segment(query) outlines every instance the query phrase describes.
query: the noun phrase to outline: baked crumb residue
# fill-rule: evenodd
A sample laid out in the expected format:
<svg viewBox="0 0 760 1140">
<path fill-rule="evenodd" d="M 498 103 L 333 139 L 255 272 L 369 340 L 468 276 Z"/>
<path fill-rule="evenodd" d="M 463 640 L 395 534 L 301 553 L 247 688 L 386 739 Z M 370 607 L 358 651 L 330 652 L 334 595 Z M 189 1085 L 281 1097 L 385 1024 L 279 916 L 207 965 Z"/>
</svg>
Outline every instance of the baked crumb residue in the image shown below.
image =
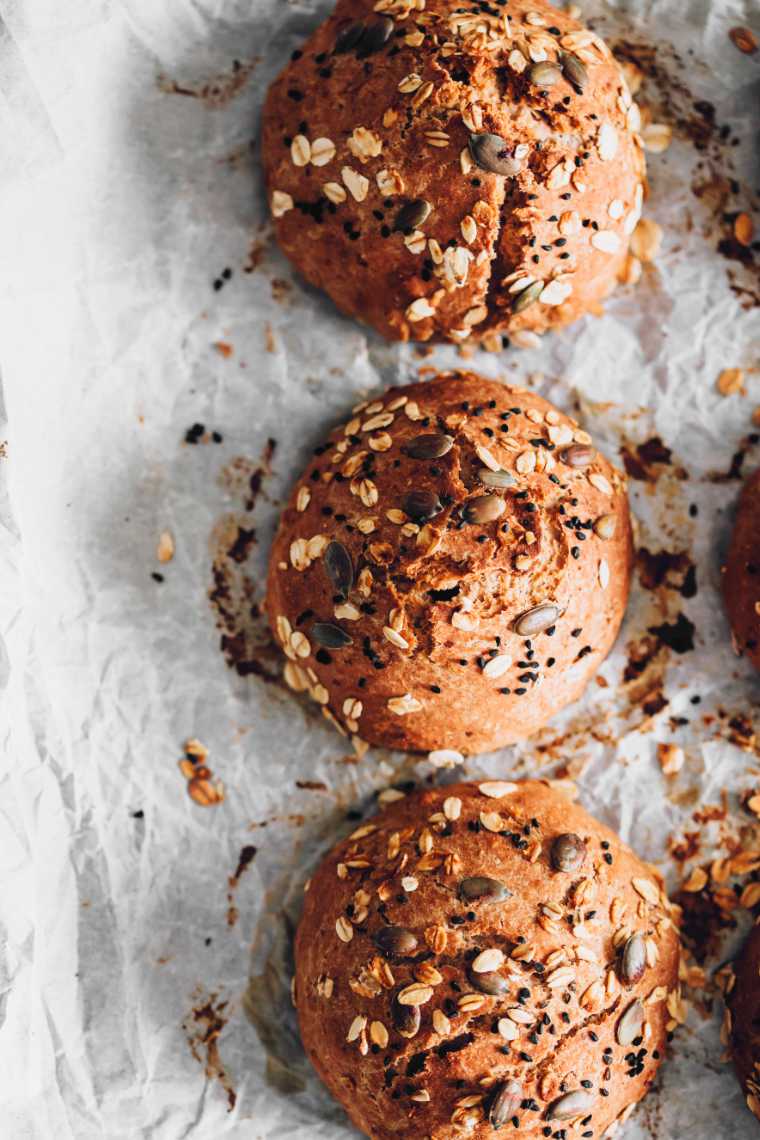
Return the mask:
<svg viewBox="0 0 760 1140">
<path fill-rule="evenodd" d="M 233 60 L 230 70 L 219 74 L 206 80 L 195 83 L 182 82 L 162 74 L 158 76 L 158 87 L 163 93 L 199 99 L 208 108 L 217 110 L 225 108 L 242 92 L 259 61 L 257 57 L 246 60 Z"/>
<path fill-rule="evenodd" d="M 219 993 L 215 991 L 208 992 L 200 984 L 193 993 L 191 1010 L 182 1025 L 191 1052 L 196 1061 L 202 1066 L 206 1078 L 211 1081 L 217 1081 L 225 1091 L 230 1112 L 234 1109 L 237 1099 L 237 1094 L 233 1086 L 232 1079 L 221 1059 L 219 1048 L 219 1038 L 229 1019 L 229 1001 L 222 999 Z"/>
</svg>

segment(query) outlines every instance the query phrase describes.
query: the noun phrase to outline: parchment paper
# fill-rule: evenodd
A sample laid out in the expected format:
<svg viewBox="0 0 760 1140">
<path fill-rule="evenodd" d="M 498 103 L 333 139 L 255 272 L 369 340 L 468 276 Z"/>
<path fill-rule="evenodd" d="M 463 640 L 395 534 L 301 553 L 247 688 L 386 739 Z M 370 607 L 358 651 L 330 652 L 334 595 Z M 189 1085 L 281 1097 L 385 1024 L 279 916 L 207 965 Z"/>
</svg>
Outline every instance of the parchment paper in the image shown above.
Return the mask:
<svg viewBox="0 0 760 1140">
<path fill-rule="evenodd" d="M 0 1134 L 12 1140 L 349 1137 L 352 1133 L 302 1057 L 288 995 L 289 939 L 304 879 L 319 852 L 390 783 L 429 777 L 429 761 L 371 750 L 360 762 L 316 712 L 285 692 L 259 615 L 266 551 L 280 502 L 318 438 L 359 396 L 414 378 L 420 366 L 461 363 L 457 350 L 388 347 L 350 322 L 296 278 L 270 239 L 254 144 L 263 92 L 292 50 L 330 7 L 324 0 L 0 0 L 0 235 L 0 339 L 11 458 L 0 567 L 3 705 L 0 799 Z M 580 415 L 613 457 L 626 455 L 644 559 L 619 644 L 582 703 L 525 746 L 467 763 L 466 775 L 515 770 L 573 778 L 583 803 L 664 868 L 672 886 L 737 842 L 760 846 L 740 796 L 756 787 L 759 681 L 733 654 L 719 598 L 720 563 L 742 470 L 760 461 L 760 448 L 746 441 L 759 395 L 756 252 L 734 248 L 730 215 L 755 207 L 759 55 L 741 55 L 727 37 L 733 25 L 760 25 L 758 0 L 623 0 L 608 7 L 586 6 L 597 28 L 656 75 L 641 92 L 654 117 L 676 128 L 670 148 L 650 157 L 651 195 L 645 211 L 664 228 L 663 248 L 638 285 L 620 290 L 604 311 L 530 350 L 476 355 L 469 362 L 487 374 L 528 384 Z M 713 973 L 740 937 L 731 929 L 711 947 L 657 1087 L 626 1127 L 626 1137 L 750 1140 L 758 1129 L 722 1056 Z M 178 764 L 188 738 L 200 739 L 226 798 L 214 807 L 195 804 Z M 660 742 L 674 742 L 686 752 L 682 772 L 665 778 L 656 755 Z M 729 366 L 746 369 L 746 395 L 720 396 L 715 379 Z M 156 559 L 163 532 L 174 540 L 172 561 Z M 691 831 L 686 862 L 673 858 L 673 843 Z M 736 908 L 739 930 L 752 918 Z"/>
</svg>

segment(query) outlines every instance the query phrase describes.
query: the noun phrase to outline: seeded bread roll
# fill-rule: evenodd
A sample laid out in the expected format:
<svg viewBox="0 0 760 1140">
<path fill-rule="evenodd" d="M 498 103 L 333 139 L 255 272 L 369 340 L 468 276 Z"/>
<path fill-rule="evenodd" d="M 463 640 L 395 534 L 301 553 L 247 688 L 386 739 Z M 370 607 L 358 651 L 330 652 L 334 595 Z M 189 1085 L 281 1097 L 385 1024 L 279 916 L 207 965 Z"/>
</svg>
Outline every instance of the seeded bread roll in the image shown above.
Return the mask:
<svg viewBox="0 0 760 1140">
<path fill-rule="evenodd" d="M 760 1121 L 760 986 L 757 981 L 760 971 L 760 927 L 754 926 L 737 963 L 732 989 L 728 997 L 728 1011 L 731 1049 L 737 1076 L 744 1091 L 748 1108 Z"/>
<path fill-rule="evenodd" d="M 593 447 L 589 436 L 540 396 L 467 373 L 449 373 L 411 387 L 391 389 L 382 398 L 357 407 L 349 422 L 333 431 L 296 486 L 275 538 L 270 562 L 267 607 L 273 632 L 289 658 L 285 678 L 295 690 L 309 692 L 341 730 L 365 742 L 418 751 L 452 749 L 465 753 L 488 751 L 533 734 L 560 708 L 577 698 L 612 646 L 626 606 L 632 556 L 629 508 L 623 477 Z"/>
<path fill-rule="evenodd" d="M 463 5 L 457 0 L 428 0 L 422 7 L 397 0 L 339 0 L 333 15 L 315 31 L 270 89 L 263 117 L 263 165 L 275 229 L 281 247 L 307 280 L 325 291 L 343 312 L 362 320 L 391 340 L 463 340 L 472 335 L 541 332 L 595 310 L 614 286 L 641 210 L 645 161 L 636 129 L 639 119 L 621 71 L 604 42 L 568 15 L 541 0 L 510 0 L 509 5 Z"/>
<path fill-rule="evenodd" d="M 736 652 L 747 657 L 756 668 L 760 669 L 760 468 L 746 482 L 741 498 L 724 573 L 724 596 Z"/>
<path fill-rule="evenodd" d="M 484 1140 L 500 1127 L 527 1140 L 550 1136 L 599 1138 L 647 1092 L 664 1052 L 669 1001 L 677 1001 L 679 943 L 666 898 L 653 873 L 610 831 L 546 784 L 489 782 L 429 790 L 399 800 L 332 849 L 310 883 L 297 936 L 295 995 L 305 1049 L 320 1076 L 360 1130 L 373 1138 L 454 1140 L 464 1135 Z"/>
</svg>

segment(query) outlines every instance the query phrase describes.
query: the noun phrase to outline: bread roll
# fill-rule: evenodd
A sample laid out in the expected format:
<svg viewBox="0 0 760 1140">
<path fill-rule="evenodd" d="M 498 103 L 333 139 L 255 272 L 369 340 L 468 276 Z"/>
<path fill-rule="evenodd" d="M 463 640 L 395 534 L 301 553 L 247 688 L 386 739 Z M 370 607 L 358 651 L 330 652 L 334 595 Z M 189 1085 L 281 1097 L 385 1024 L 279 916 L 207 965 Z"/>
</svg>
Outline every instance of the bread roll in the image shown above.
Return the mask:
<svg viewBox="0 0 760 1140">
<path fill-rule="evenodd" d="M 296 485 L 272 547 L 266 605 L 274 634 L 289 658 L 285 677 L 294 689 L 309 692 L 341 730 L 363 741 L 413 751 L 450 749 L 465 753 L 486 752 L 531 735 L 562 707 L 577 698 L 610 649 L 619 628 L 628 595 L 632 555 L 629 509 L 624 481 L 577 424 L 538 395 L 466 373 L 452 373 L 396 390 L 355 409 L 349 421 L 332 432 Z"/>
<path fill-rule="evenodd" d="M 754 926 L 737 963 L 732 985 L 728 998 L 728 1018 L 730 1046 L 737 1075 L 745 1095 L 748 1108 L 760 1121 L 760 927 Z"/>
<path fill-rule="evenodd" d="M 723 579 L 725 604 L 731 627 L 736 652 L 747 657 L 756 668 L 760 669 L 760 468 L 747 481 L 742 492 Z"/>
<path fill-rule="evenodd" d="M 399 0 L 339 0 L 334 12 L 294 56 L 269 91 L 263 118 L 263 167 L 275 230 L 282 249 L 308 281 L 325 291 L 342 311 L 370 325 L 390 340 L 464 340 L 471 336 L 540 332 L 598 310 L 621 270 L 643 198 L 644 160 L 637 129 L 638 114 L 621 71 L 604 42 L 566 13 L 540 0 L 469 6 L 450 0 L 414 4 Z"/>
<path fill-rule="evenodd" d="M 305 1048 L 318 1073 L 360 1131 L 377 1140 L 458 1140 L 463 1136 L 486 1140 L 503 1126 L 505 1135 L 531 1140 L 547 1137 L 599 1138 L 648 1091 L 665 1050 L 668 998 L 677 989 L 679 944 L 662 888 L 650 869 L 608 829 L 544 783 L 483 783 L 428 790 L 403 798 L 338 844 L 325 858 L 310 883 L 296 941 L 295 999 Z"/>
</svg>

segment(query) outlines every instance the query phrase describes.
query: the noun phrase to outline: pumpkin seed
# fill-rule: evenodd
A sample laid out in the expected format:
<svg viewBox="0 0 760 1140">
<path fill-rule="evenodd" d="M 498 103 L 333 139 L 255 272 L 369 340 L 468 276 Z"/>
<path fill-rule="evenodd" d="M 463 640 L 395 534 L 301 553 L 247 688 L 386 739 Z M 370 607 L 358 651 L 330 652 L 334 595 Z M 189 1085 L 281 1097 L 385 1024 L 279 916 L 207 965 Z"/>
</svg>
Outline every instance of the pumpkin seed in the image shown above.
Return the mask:
<svg viewBox="0 0 760 1140">
<path fill-rule="evenodd" d="M 561 61 L 562 72 L 565 78 L 576 90 L 579 94 L 583 91 L 588 81 L 588 73 L 585 66 L 578 56 L 571 53 L 567 53 L 562 56 Z"/>
<path fill-rule="evenodd" d="M 339 54 L 343 54 L 349 52 L 355 48 L 362 38 L 365 32 L 365 26 L 363 22 L 356 22 L 349 25 L 341 31 L 336 39 L 334 47 L 334 53 Z"/>
<path fill-rule="evenodd" d="M 367 27 L 358 44 L 357 53 L 358 58 L 362 59 L 382 48 L 390 38 L 394 29 L 394 21 L 388 17 L 382 17 Z"/>
<path fill-rule="evenodd" d="M 529 69 L 528 76 L 531 82 L 537 86 L 546 87 L 555 85 L 562 78 L 562 72 L 556 64 L 549 61 L 543 61 L 535 64 Z"/>
<path fill-rule="evenodd" d="M 414 953 L 418 944 L 416 936 L 410 931 L 398 926 L 385 926 L 375 935 L 374 942 L 387 958 L 395 959 L 407 957 Z"/>
<path fill-rule="evenodd" d="M 513 630 L 521 636 L 531 637 L 551 627 L 557 620 L 560 615 L 559 607 L 552 603 L 544 602 L 532 608 L 516 618 L 512 625 Z"/>
<path fill-rule="evenodd" d="M 423 199 L 415 199 L 404 204 L 397 212 L 394 223 L 394 229 L 401 232 L 411 231 L 422 225 L 430 214 L 432 208 L 429 202 Z"/>
<path fill-rule="evenodd" d="M 582 839 L 574 833 L 565 833 L 556 837 L 552 844 L 550 857 L 552 866 L 557 870 L 563 872 L 572 872 L 578 869 L 584 861 L 586 850 Z"/>
<path fill-rule="evenodd" d="M 535 281 L 516 295 L 512 305 L 512 312 L 519 313 L 537 301 L 543 291 L 545 284 L 543 281 Z"/>
<path fill-rule="evenodd" d="M 479 481 L 487 486 L 498 489 L 504 489 L 516 485 L 517 481 L 512 474 L 504 470 L 497 471 L 493 471 L 487 468 L 481 468 L 478 474 Z"/>
<path fill-rule="evenodd" d="M 594 460 L 596 456 L 596 451 L 593 447 L 583 444 L 574 444 L 560 452 L 560 458 L 562 462 L 571 467 L 577 469 L 587 468 Z"/>
<path fill-rule="evenodd" d="M 344 599 L 348 596 L 353 584 L 354 575 L 352 562 L 347 550 L 339 541 L 333 539 L 326 548 L 324 556 L 324 563 L 327 574 L 336 592 Z"/>
<path fill-rule="evenodd" d="M 443 457 L 450 451 L 454 441 L 452 437 L 443 433 L 436 432 L 419 435 L 409 443 L 405 449 L 407 456 L 418 459 L 434 459 Z"/>
<path fill-rule="evenodd" d="M 521 162 L 508 153 L 508 143 L 498 135 L 488 133 L 471 134 L 468 142 L 470 154 L 475 162 L 480 168 L 492 173 L 511 177 L 519 173 L 522 168 Z"/>
<path fill-rule="evenodd" d="M 493 971 L 482 973 L 478 973 L 468 967 L 467 975 L 469 981 L 473 988 L 484 994 L 491 996 L 497 996 L 507 991 L 509 987 L 506 979 L 498 973 Z"/>
<path fill-rule="evenodd" d="M 615 515 L 611 514 L 601 515 L 595 522 L 593 527 L 595 535 L 604 540 L 609 540 L 615 535 L 617 527 L 617 520 Z"/>
<path fill-rule="evenodd" d="M 492 1091 L 488 1111 L 488 1121 L 494 1129 L 500 1128 L 512 1119 L 520 1108 L 523 1098 L 523 1091 L 521 1086 L 517 1081 L 510 1079 L 496 1085 Z"/>
<path fill-rule="evenodd" d="M 622 1046 L 628 1046 L 638 1037 L 642 1034 L 645 1015 L 643 1006 L 640 1000 L 636 999 L 627 1008 L 618 1021 L 616 1028 L 616 1042 Z"/>
<path fill-rule="evenodd" d="M 474 498 L 468 501 L 463 508 L 462 515 L 466 522 L 473 524 L 480 524 L 493 521 L 502 515 L 506 507 L 505 501 L 495 495 L 485 494 Z"/>
<path fill-rule="evenodd" d="M 320 645 L 329 649 L 337 649 L 349 646 L 354 642 L 351 636 L 338 626 L 331 623 L 321 622 L 317 622 L 311 628 L 311 633 L 314 640 Z"/>
<path fill-rule="evenodd" d="M 547 1113 L 547 1120 L 571 1120 L 586 1114 L 590 1111 L 594 1104 L 594 1097 L 586 1091 L 579 1089 L 563 1095 L 550 1104 Z"/>
<path fill-rule="evenodd" d="M 420 1006 L 411 1005 L 403 1005 L 394 998 L 391 1009 L 391 1014 L 394 1026 L 401 1036 L 408 1039 L 414 1038 L 420 1029 L 421 1019 Z"/>
<path fill-rule="evenodd" d="M 462 880 L 459 886 L 459 894 L 462 899 L 468 901 L 475 901 L 479 900 L 497 902 L 504 901 L 512 896 L 512 892 L 500 881 L 487 876 L 472 876 Z"/>
<path fill-rule="evenodd" d="M 437 516 L 443 510 L 443 506 L 436 492 L 425 490 L 413 490 L 406 495 L 402 503 L 404 512 L 415 522 L 426 522 Z"/>
<path fill-rule="evenodd" d="M 634 934 L 627 939 L 623 948 L 621 960 L 621 975 L 625 983 L 632 985 L 641 980 L 646 970 L 646 948 L 644 938 L 639 934 Z"/>
</svg>

